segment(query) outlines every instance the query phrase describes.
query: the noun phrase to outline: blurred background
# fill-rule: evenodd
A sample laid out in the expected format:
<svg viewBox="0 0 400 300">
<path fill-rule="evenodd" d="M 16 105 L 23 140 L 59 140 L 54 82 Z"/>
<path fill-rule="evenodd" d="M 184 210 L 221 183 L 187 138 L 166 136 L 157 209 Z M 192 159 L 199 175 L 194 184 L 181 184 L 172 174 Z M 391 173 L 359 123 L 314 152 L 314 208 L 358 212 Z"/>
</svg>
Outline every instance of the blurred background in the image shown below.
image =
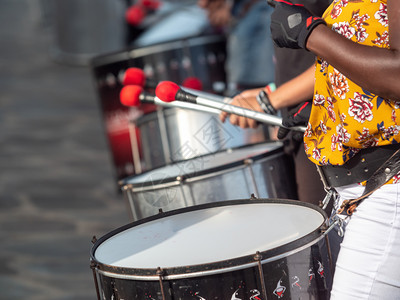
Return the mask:
<svg viewBox="0 0 400 300">
<path fill-rule="evenodd" d="M 96 295 L 89 263 L 89 254 L 93 235 L 100 236 L 129 221 L 121 196 L 116 192 L 115 173 L 104 131 L 101 110 L 90 70 L 80 53 L 86 55 L 88 50 L 80 46 L 75 48 L 78 56 L 57 41 L 58 35 L 53 17 L 57 13 L 50 5 L 52 1 L 26 0 L 5 0 L 0 2 L 0 122 L 1 126 L 0 141 L 0 245 L 0 299 L 95 299 Z M 94 13 L 97 1 L 80 1 L 92 3 Z M 73 56 L 60 55 L 62 51 Z M 79 1 L 70 1 L 77 5 Z"/>
<path fill-rule="evenodd" d="M 187 87 L 197 88 L 200 80 L 202 90 L 222 95 L 229 87 L 225 75 L 225 36 L 223 30 L 209 26 L 206 13 L 193 1 L 60 0 L 1 0 L 0 5 L 0 143 L 0 299 L 61 300 L 96 299 L 96 293 L 89 259 L 93 236 L 99 237 L 131 221 L 131 216 L 119 188 L 118 180 L 157 166 L 157 162 L 150 166 L 145 157 L 139 157 L 140 162 L 135 164 L 131 148 L 132 120 L 156 109 L 152 106 L 144 106 L 130 110 L 120 105 L 118 97 L 123 71 L 130 66 L 138 66 L 155 80 L 171 80 L 180 84 L 187 79 L 192 79 Z M 195 74 L 190 72 L 197 67 L 199 71 Z M 162 43 L 162 48 L 151 46 Z M 264 137 L 253 142 L 263 141 Z"/>
</svg>

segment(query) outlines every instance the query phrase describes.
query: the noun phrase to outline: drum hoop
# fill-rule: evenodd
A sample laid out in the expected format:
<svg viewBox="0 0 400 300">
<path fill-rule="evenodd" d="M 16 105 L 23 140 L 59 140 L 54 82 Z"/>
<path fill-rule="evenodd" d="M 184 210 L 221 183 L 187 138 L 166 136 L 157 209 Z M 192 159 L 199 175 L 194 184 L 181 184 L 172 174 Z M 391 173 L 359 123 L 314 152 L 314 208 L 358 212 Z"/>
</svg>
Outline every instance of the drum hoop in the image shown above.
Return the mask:
<svg viewBox="0 0 400 300">
<path fill-rule="evenodd" d="M 127 184 L 122 186 L 122 190 L 125 191 L 129 190 L 132 192 L 139 192 L 156 191 L 162 189 L 174 187 L 178 186 L 182 184 L 182 180 L 178 180 L 175 176 L 175 179 L 170 181 L 168 179 L 168 182 L 158 183 L 154 184 L 154 182 L 150 184 L 146 183 L 141 186 L 137 186 L 132 184 Z"/>
<path fill-rule="evenodd" d="M 237 271 L 258 266 L 258 261 L 253 262 L 236 266 L 197 272 L 168 275 L 161 276 L 163 280 L 169 280 L 184 279 L 196 277 L 215 275 L 230 272 Z M 118 273 L 110 272 L 108 268 L 103 270 L 97 266 L 96 268 L 97 272 L 108 277 L 119 279 L 135 280 L 146 281 L 158 281 L 160 276 L 156 274 L 152 275 L 144 275 L 144 276 L 122 273 L 124 272 Z M 281 259 L 299 252 L 317 243 L 325 237 L 325 233 L 322 233 L 319 237 L 300 247 L 294 249 L 290 251 L 260 261 L 262 265 L 276 260 Z M 114 267 L 115 271 L 118 269 Z M 153 270 L 157 271 L 156 269 Z"/>
<path fill-rule="evenodd" d="M 188 212 L 215 207 L 257 203 L 265 203 L 303 206 L 311 208 L 319 212 L 323 217 L 324 221 L 314 230 L 308 234 L 286 244 L 264 251 L 260 251 L 261 258 L 260 262 L 263 264 L 280 259 L 301 251 L 320 241 L 326 233 L 321 230 L 327 219 L 327 215 L 321 208 L 309 203 L 301 202 L 297 200 L 281 199 L 253 199 L 247 200 L 239 199 L 202 204 L 194 206 L 182 208 L 165 212 L 139 220 L 116 229 L 97 240 L 93 246 L 91 252 L 91 261 L 95 262 L 95 267 L 98 272 L 107 276 L 117 278 L 143 280 L 147 281 L 159 279 L 158 270 L 154 268 L 131 268 L 111 266 L 97 261 L 95 257 L 95 251 L 101 244 L 109 238 L 128 229 L 145 223 L 166 217 Z M 225 260 L 196 265 L 173 267 L 163 269 L 162 279 L 174 279 L 194 277 L 224 273 L 230 271 L 239 270 L 255 266 L 259 263 L 254 257 L 256 253 L 252 255 L 248 255 Z"/>
<path fill-rule="evenodd" d="M 172 41 L 136 48 L 125 49 L 125 51 L 114 52 L 97 56 L 92 59 L 90 63 L 93 68 L 99 67 L 103 67 L 111 64 L 118 63 L 132 59 L 143 57 L 166 51 L 173 50 L 179 50 L 185 47 L 190 47 L 208 44 L 208 43 L 223 42 L 227 39 L 220 35 L 207 35 L 198 37 L 184 39 L 180 39 Z"/>
<path fill-rule="evenodd" d="M 254 162 L 262 162 L 264 158 L 268 158 L 272 157 L 276 154 L 280 154 L 283 146 L 280 142 L 260 142 L 262 143 L 252 144 L 254 146 L 264 144 L 276 144 L 278 147 L 269 151 L 264 151 L 263 153 L 250 157 L 231 162 L 227 164 L 203 170 L 182 175 L 172 176 L 164 179 L 152 181 L 133 183 L 129 183 L 129 180 L 135 178 L 135 175 L 129 177 L 121 181 L 120 184 L 123 190 L 131 189 L 137 191 L 145 191 L 149 189 L 157 189 L 163 187 L 177 185 L 185 181 L 191 182 L 195 181 L 197 177 L 205 178 L 233 170 L 241 167 L 245 167 Z M 200 160 L 206 157 L 229 151 L 230 150 L 222 150 L 214 153 L 210 153 L 184 160 L 179 160 L 173 164 L 178 164 L 188 162 L 195 160 Z M 140 176 L 144 176 L 149 173 L 161 168 L 157 168 L 141 173 Z M 232 149 L 234 150 L 232 151 L 250 147 L 249 145 L 246 145 Z M 178 176 L 180 180 L 177 180 Z"/>
<path fill-rule="evenodd" d="M 253 160 L 253 158 L 242 160 L 242 164 L 238 166 L 234 166 L 231 168 L 223 169 L 220 171 L 212 172 L 197 176 L 185 179 L 186 182 L 190 182 L 190 183 L 209 178 L 228 173 L 233 171 L 240 170 L 246 168 L 250 166 L 255 166 L 253 165 L 262 163 L 268 159 L 273 158 L 283 153 L 275 153 L 271 154 L 272 151 L 267 153 L 272 155 L 268 155 L 268 157 L 261 157 L 258 159 Z"/>
<path fill-rule="evenodd" d="M 187 177 L 189 178 L 183 177 L 179 178 L 179 175 L 172 181 L 164 183 L 159 183 L 155 184 L 153 183 L 150 185 L 137 186 L 130 184 L 124 185 L 121 190 L 125 191 L 130 190 L 132 193 L 139 192 L 156 191 L 162 189 L 174 187 L 181 185 L 183 182 L 192 183 L 209 178 L 225 174 L 230 172 L 239 170 L 248 167 L 249 163 L 247 164 L 243 164 L 219 171 L 213 172 L 209 172 L 205 174 L 192 177 Z"/>
</svg>

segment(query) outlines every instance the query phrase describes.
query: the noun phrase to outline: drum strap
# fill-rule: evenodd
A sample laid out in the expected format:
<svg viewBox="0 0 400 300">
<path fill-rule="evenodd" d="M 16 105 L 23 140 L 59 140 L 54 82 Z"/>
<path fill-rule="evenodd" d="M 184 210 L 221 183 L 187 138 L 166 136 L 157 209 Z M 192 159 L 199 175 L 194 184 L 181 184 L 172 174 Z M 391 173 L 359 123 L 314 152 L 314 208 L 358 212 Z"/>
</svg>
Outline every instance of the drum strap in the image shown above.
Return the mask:
<svg viewBox="0 0 400 300">
<path fill-rule="evenodd" d="M 394 176 L 400 171 L 400 148 L 392 156 L 387 159 L 383 165 L 381 165 L 367 181 L 362 195 L 355 199 L 350 199 L 343 201 L 343 202 L 337 213 L 350 216 L 361 202 L 379 188 L 390 180 Z"/>
<path fill-rule="evenodd" d="M 351 159 L 345 164 L 341 166 L 316 166 L 326 190 L 328 193 L 323 202 L 325 206 L 332 196 L 335 187 L 362 182 L 366 182 L 365 188 L 363 193 L 359 198 L 345 200 L 337 213 L 343 215 L 350 216 L 361 201 L 369 196 L 376 190 L 387 182 L 400 171 L 400 143 L 391 145 L 367 148 L 360 151 Z"/>
<path fill-rule="evenodd" d="M 383 165 L 388 163 L 391 168 L 390 160 L 395 152 L 400 149 L 400 143 L 389 145 L 362 149 L 347 162 L 343 165 L 337 166 L 332 165 L 320 166 L 317 167 L 319 173 L 326 189 L 362 182 L 368 180 L 374 176 L 374 173 Z"/>
</svg>

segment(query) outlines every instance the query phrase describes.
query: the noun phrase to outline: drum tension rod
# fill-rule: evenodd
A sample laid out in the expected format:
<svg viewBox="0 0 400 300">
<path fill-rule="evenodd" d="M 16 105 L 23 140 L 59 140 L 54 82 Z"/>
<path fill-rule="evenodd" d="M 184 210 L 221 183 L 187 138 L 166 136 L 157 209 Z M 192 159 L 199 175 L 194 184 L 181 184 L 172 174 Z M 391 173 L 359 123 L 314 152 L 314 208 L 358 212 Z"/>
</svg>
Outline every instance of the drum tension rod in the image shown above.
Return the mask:
<svg viewBox="0 0 400 300">
<path fill-rule="evenodd" d="M 267 300 L 267 297 L 264 275 L 262 268 L 261 259 L 262 261 L 262 256 L 259 251 L 257 251 L 254 257 L 254 260 L 256 260 L 258 264 L 258 268 L 259 272 L 261 286 L 263 295 L 265 300 Z"/>
<path fill-rule="evenodd" d="M 164 271 L 159 267 L 158 266 L 156 273 L 157 276 L 158 274 L 160 286 L 162 298 L 162 300 L 166 300 L 164 290 L 162 277 L 164 273 Z"/>
<path fill-rule="evenodd" d="M 92 270 L 95 286 L 97 295 L 97 299 L 100 300 L 101 300 L 100 295 L 99 287 L 95 270 L 97 266 L 97 263 L 91 259 L 90 262 L 90 267 Z M 97 242 L 97 237 L 95 236 L 93 236 L 91 241 L 93 244 Z"/>
<path fill-rule="evenodd" d="M 115 285 L 115 279 L 112 279 L 111 281 L 112 291 L 113 291 L 112 295 L 112 299 L 120 300 L 121 299 L 118 294 L 118 290 Z"/>
<path fill-rule="evenodd" d="M 92 260 L 90 262 L 90 267 L 92 270 L 92 271 L 95 285 L 97 297 L 98 300 L 101 300 L 100 294 L 99 287 L 96 274 L 95 270 L 97 266 L 96 262 Z"/>
</svg>

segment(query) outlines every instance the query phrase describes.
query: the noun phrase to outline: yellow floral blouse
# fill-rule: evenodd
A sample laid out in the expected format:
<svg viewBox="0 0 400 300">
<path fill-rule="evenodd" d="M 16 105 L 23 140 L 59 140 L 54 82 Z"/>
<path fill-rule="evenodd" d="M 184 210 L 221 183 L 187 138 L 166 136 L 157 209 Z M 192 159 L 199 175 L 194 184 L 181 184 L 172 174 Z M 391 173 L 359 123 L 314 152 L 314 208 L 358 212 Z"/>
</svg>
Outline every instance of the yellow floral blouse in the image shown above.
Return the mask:
<svg viewBox="0 0 400 300">
<path fill-rule="evenodd" d="M 399 104 L 371 93 L 351 81 L 321 58 L 317 58 L 316 62 L 314 95 L 312 111 L 304 138 L 306 153 L 310 160 L 319 165 L 342 165 L 353 156 L 362 148 L 392 144 L 400 142 L 400 115 Z M 361 44 L 385 48 L 389 48 L 388 20 L 386 0 L 334 0 L 330 7 L 326 10 L 323 17 L 329 27 L 353 41 Z"/>
</svg>

